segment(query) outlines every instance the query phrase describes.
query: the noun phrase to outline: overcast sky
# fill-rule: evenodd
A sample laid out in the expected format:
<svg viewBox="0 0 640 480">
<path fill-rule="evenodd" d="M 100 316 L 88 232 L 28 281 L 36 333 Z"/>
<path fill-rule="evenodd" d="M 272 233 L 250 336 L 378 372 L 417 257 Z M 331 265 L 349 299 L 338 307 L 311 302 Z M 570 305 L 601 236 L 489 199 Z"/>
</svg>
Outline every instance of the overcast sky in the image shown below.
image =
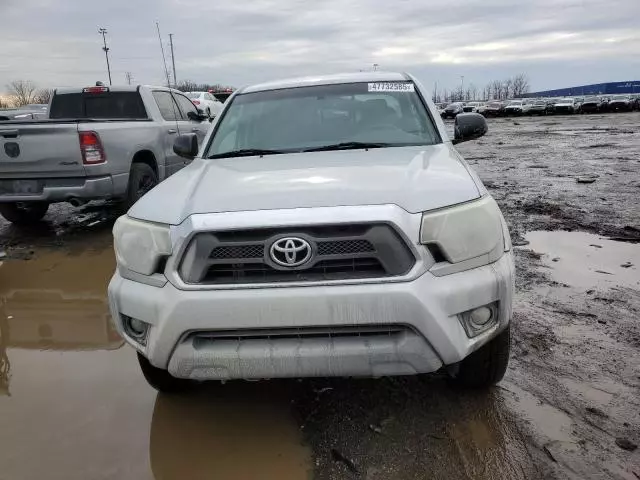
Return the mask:
<svg viewBox="0 0 640 480">
<path fill-rule="evenodd" d="M 113 83 L 125 83 L 125 72 L 130 71 L 136 83 L 162 83 L 164 73 L 155 22 L 159 21 L 165 47 L 173 32 L 178 79 L 239 85 L 283 77 L 370 69 L 375 62 L 384 70 L 405 70 L 414 73 L 428 86 L 458 86 L 461 80 L 481 86 L 494 79 L 501 79 L 522 72 L 527 73 L 533 90 L 607 81 L 636 80 L 640 78 L 640 0 L 228 0 L 0 0 L 0 92 L 12 79 L 29 79 L 44 87 L 85 85 L 107 78 L 101 37 L 97 27 L 107 27 Z"/>
</svg>

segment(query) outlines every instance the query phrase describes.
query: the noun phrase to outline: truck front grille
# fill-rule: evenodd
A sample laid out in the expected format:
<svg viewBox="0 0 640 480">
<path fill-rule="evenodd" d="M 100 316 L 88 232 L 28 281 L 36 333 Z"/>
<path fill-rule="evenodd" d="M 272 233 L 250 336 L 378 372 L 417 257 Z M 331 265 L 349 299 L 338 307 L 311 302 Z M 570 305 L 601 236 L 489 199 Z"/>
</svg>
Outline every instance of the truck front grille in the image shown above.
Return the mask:
<svg viewBox="0 0 640 480">
<path fill-rule="evenodd" d="M 282 229 L 258 229 L 209 233 L 200 233 L 194 236 L 186 250 L 179 265 L 178 273 L 186 283 L 215 285 L 295 282 L 332 281 L 366 278 L 381 278 L 406 274 L 413 266 L 416 260 L 407 244 L 390 225 L 383 224 L 361 225 L 332 225 L 316 227 L 297 227 Z M 302 265 L 292 267 L 276 263 L 270 253 L 272 244 L 286 237 L 300 238 L 307 242 L 312 252 L 310 259 Z"/>
</svg>

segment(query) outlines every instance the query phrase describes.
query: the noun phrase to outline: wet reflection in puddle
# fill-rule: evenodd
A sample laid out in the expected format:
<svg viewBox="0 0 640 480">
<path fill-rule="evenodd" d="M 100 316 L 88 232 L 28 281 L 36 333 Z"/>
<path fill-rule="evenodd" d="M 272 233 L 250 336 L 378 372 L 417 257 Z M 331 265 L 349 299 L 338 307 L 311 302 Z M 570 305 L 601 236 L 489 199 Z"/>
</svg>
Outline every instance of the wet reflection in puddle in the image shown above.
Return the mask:
<svg viewBox="0 0 640 480">
<path fill-rule="evenodd" d="M 123 342 L 111 325 L 106 296 L 107 283 L 115 267 L 112 249 L 97 251 L 68 252 L 62 251 L 39 252 L 32 260 L 7 260 L 0 268 L 0 478 L 15 480 L 40 478 L 65 480 L 108 479 L 169 479 L 251 478 L 306 479 L 310 455 L 301 444 L 301 436 L 290 412 L 290 399 L 280 394 L 271 395 L 254 385 L 242 386 L 226 385 L 220 394 L 211 395 L 210 389 L 183 397 L 157 397 L 140 374 L 134 351 L 129 348 L 119 348 Z"/>
<path fill-rule="evenodd" d="M 156 479 L 284 479 L 307 479 L 309 474 L 310 452 L 302 446 L 300 430 L 288 411 L 288 401 L 286 393 L 269 393 L 282 382 L 266 382 L 259 385 L 236 383 L 206 388 L 201 392 L 181 397 L 159 394 L 156 400 L 151 427 L 150 456 L 151 467 Z"/>
<path fill-rule="evenodd" d="M 580 232 L 550 231 L 536 231 L 527 233 L 526 238 L 530 243 L 526 248 L 542 254 L 543 263 L 551 269 L 551 277 L 557 282 L 580 288 L 624 286 L 635 287 L 640 286 L 640 245 L 609 240 L 596 235 Z"/>
</svg>

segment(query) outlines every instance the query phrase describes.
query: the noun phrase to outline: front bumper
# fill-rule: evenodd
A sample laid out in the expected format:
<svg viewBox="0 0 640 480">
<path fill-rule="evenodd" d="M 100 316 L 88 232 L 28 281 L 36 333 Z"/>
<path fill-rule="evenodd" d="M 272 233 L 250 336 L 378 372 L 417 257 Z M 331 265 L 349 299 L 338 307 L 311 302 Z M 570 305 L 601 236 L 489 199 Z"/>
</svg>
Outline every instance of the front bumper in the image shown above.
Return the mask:
<svg viewBox="0 0 640 480">
<path fill-rule="evenodd" d="M 154 366 L 166 369 L 175 377 L 201 380 L 250 379 L 284 377 L 337 376 L 373 376 L 427 373 L 460 361 L 504 329 L 510 321 L 513 291 L 514 270 L 512 254 L 508 251 L 496 263 L 439 278 L 428 272 L 405 282 L 338 285 L 318 285 L 218 290 L 179 290 L 170 281 L 160 288 L 125 279 L 116 272 L 109 285 L 109 304 L 117 329 L 126 340 L 148 358 Z M 395 335 L 371 337 L 363 335 L 324 337 L 277 338 L 257 333 L 267 330 L 294 329 L 299 332 L 320 327 L 330 329 L 377 326 L 406 326 L 405 332 Z M 498 305 L 498 323 L 489 330 L 474 338 L 468 338 L 459 320 L 460 313 L 491 303 Z M 123 327 L 123 315 L 141 320 L 151 325 L 145 347 L 128 337 Z M 237 334 L 216 339 L 216 332 L 237 332 Z M 242 332 L 259 332 L 246 337 Z M 206 331 L 207 339 L 198 336 Z"/>
<path fill-rule="evenodd" d="M 110 198 L 120 195 L 126 191 L 126 187 L 128 180 L 128 173 L 117 175 L 109 175 L 93 177 L 48 178 L 41 180 L 42 184 L 42 190 L 36 193 L 24 194 L 8 194 L 0 195 L 0 202 L 21 202 L 42 201 L 51 203 L 67 201 L 73 198 L 79 198 L 88 200 L 95 199 Z M 20 180 L 18 177 L 14 180 Z"/>
</svg>

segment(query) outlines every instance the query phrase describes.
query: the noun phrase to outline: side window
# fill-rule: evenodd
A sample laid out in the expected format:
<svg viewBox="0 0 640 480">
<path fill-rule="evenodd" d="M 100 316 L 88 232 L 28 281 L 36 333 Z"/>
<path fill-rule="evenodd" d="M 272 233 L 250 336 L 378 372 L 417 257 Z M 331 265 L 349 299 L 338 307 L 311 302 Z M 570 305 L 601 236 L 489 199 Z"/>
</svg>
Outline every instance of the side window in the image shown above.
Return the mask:
<svg viewBox="0 0 640 480">
<path fill-rule="evenodd" d="M 164 120 L 170 121 L 174 121 L 180 119 L 181 117 L 178 107 L 170 93 L 166 91 L 154 91 L 153 96 L 159 108 L 161 114 Z"/>
<path fill-rule="evenodd" d="M 188 118 L 187 114 L 190 111 L 197 115 L 198 113 L 196 106 L 186 97 L 182 95 L 178 94 L 173 94 L 182 112 L 183 119 L 187 120 Z"/>
<path fill-rule="evenodd" d="M 211 94 L 209 93 L 206 94 L 206 99 L 210 101 L 213 101 L 214 100 Z"/>
</svg>

